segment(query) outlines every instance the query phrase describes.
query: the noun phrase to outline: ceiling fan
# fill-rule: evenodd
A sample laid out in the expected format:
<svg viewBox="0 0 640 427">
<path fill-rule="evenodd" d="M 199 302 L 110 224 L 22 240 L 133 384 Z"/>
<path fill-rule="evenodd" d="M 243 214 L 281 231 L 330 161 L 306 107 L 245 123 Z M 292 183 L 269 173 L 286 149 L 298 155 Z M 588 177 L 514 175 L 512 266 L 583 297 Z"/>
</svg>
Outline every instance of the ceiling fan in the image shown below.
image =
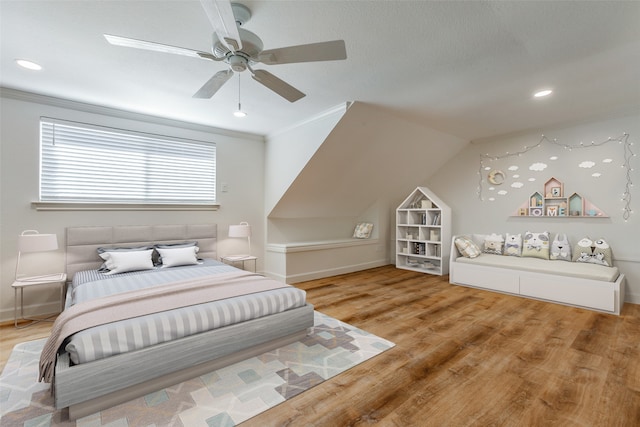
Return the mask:
<svg viewBox="0 0 640 427">
<path fill-rule="evenodd" d="M 254 70 L 253 66 L 258 63 L 270 65 L 319 61 L 342 60 L 346 59 L 346 50 L 344 40 L 339 40 L 292 46 L 267 50 L 263 50 L 263 43 L 257 35 L 240 27 L 251 18 L 251 10 L 240 3 L 232 3 L 228 0 L 200 0 L 206 14 L 214 29 L 211 53 L 147 41 L 107 34 L 103 34 L 109 44 L 200 58 L 228 64 L 229 68 L 214 74 L 192 97 L 197 98 L 210 98 L 237 72 L 249 71 L 255 80 L 289 101 L 293 103 L 306 95 L 266 70 L 260 69 Z"/>
</svg>

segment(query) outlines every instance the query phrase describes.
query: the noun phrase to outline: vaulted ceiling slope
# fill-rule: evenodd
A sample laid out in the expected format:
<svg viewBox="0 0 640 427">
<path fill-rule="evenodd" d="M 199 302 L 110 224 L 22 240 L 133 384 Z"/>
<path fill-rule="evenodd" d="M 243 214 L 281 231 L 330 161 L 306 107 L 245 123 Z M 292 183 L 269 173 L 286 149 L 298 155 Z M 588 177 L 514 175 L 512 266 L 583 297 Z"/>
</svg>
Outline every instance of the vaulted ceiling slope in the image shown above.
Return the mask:
<svg viewBox="0 0 640 427">
<path fill-rule="evenodd" d="M 368 104 L 356 102 L 350 106 L 344 115 L 306 164 L 269 214 L 273 218 L 319 218 L 358 217 L 375 202 L 406 193 L 420 183 L 424 182 L 444 164 L 458 153 L 468 143 L 463 139 L 440 132 L 391 114 L 383 108 Z"/>
<path fill-rule="evenodd" d="M 241 73 L 242 105 L 248 116 L 241 120 L 231 116 L 238 102 L 238 82 L 235 76 L 211 99 L 192 99 L 192 94 L 225 64 L 198 59 L 109 45 L 102 34 L 107 33 L 206 51 L 210 50 L 212 29 L 199 1 L 64 0 L 24 1 L 0 0 L 0 86 L 234 130 L 268 135 L 346 101 L 354 100 L 376 105 L 425 124 L 435 129 L 470 140 L 569 122 L 640 107 L 640 1 L 243 1 L 254 15 L 244 27 L 260 36 L 267 49 L 344 38 L 348 57 L 346 61 L 263 66 L 308 95 L 293 105 Z M 44 66 L 39 72 L 20 69 L 13 60 L 26 58 Z M 533 101 L 531 93 L 546 86 L 555 89 L 551 98 Z"/>
</svg>

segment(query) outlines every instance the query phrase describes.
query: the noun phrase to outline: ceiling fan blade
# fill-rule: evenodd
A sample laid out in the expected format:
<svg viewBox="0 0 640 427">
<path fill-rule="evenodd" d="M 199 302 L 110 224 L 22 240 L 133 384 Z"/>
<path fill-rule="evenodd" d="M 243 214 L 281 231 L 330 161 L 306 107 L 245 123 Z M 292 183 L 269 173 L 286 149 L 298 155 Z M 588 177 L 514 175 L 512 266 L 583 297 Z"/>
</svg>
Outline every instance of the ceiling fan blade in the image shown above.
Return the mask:
<svg viewBox="0 0 640 427">
<path fill-rule="evenodd" d="M 230 0 L 200 0 L 203 8 L 219 39 L 233 52 L 237 51 L 242 49 L 242 44 L 231 5 Z"/>
<path fill-rule="evenodd" d="M 265 70 L 252 70 L 252 78 L 278 94 L 292 103 L 302 98 L 306 95 L 297 89 L 277 77 Z"/>
<path fill-rule="evenodd" d="M 168 45 L 152 42 L 130 38 L 106 34 L 104 34 L 105 39 L 112 45 L 128 47 L 166 53 L 175 54 L 192 57 L 199 58 L 209 59 L 217 61 L 222 60 L 209 53 L 185 48 Z"/>
<path fill-rule="evenodd" d="M 269 65 L 308 62 L 338 60 L 343 60 L 347 58 L 345 44 L 344 40 L 336 40 L 334 41 L 323 42 L 266 50 L 262 51 L 258 58 L 259 62 Z"/>
<path fill-rule="evenodd" d="M 224 70 L 218 72 L 203 85 L 193 96 L 193 98 L 197 98 L 206 99 L 210 98 L 232 77 L 234 73 L 230 70 Z"/>
</svg>

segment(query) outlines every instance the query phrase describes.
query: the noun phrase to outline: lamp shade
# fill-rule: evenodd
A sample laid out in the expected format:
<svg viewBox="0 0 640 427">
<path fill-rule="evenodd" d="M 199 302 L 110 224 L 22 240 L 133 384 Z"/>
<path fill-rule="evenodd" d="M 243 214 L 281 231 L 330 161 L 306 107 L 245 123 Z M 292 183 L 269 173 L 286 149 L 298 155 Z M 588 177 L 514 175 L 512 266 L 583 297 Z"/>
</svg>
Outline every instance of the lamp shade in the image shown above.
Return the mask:
<svg viewBox="0 0 640 427">
<path fill-rule="evenodd" d="M 41 234 L 34 230 L 27 230 L 22 232 L 18 239 L 18 250 L 23 253 L 51 251 L 58 249 L 57 234 Z"/>
<path fill-rule="evenodd" d="M 228 234 L 230 236 L 228 237 L 246 238 L 251 236 L 251 226 L 246 222 L 242 222 L 238 225 L 230 225 Z"/>
</svg>

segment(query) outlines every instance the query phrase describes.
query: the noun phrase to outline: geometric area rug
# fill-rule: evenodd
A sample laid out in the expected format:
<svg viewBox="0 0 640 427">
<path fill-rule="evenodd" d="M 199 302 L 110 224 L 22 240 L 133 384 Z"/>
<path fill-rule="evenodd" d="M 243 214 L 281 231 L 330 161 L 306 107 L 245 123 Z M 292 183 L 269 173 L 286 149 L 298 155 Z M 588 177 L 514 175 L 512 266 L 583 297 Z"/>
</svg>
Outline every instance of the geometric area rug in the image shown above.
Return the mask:
<svg viewBox="0 0 640 427">
<path fill-rule="evenodd" d="M 54 410 L 48 384 L 37 382 L 39 355 L 46 339 L 26 342 L 16 345 L 0 377 L 0 426 L 66 426 L 89 427 L 99 426 L 122 427 L 152 426 L 191 427 L 195 426 L 216 427 L 234 426 L 267 410 L 319 384 L 328 379 L 393 347 L 393 343 L 316 311 L 314 326 L 311 333 L 300 341 L 147 395 L 74 421 L 69 421 L 63 412 Z"/>
</svg>

